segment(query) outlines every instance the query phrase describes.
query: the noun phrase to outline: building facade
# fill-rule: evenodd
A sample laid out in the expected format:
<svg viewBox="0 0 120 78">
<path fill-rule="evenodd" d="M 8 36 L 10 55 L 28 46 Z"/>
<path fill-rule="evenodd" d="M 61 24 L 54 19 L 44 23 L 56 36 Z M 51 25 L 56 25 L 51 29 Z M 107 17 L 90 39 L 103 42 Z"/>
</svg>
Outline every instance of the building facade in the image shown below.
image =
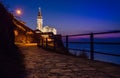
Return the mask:
<svg viewBox="0 0 120 78">
<path fill-rule="evenodd" d="M 39 9 L 37 19 L 37 25 L 36 29 L 42 31 L 43 23 L 42 15 L 40 7 Z"/>
<path fill-rule="evenodd" d="M 34 34 L 34 31 L 25 25 L 25 23 L 23 23 L 23 22 L 16 19 L 13 20 L 15 21 L 13 21 L 15 25 L 14 31 L 15 39 L 15 43 L 32 43 L 36 42 Z"/>
<path fill-rule="evenodd" d="M 41 9 L 39 8 L 37 19 L 37 22 L 36 33 L 44 33 L 49 32 L 47 33 L 52 32 L 55 36 L 57 34 L 57 30 L 53 27 L 49 26 L 44 26 L 43 28 L 43 22 Z"/>
</svg>

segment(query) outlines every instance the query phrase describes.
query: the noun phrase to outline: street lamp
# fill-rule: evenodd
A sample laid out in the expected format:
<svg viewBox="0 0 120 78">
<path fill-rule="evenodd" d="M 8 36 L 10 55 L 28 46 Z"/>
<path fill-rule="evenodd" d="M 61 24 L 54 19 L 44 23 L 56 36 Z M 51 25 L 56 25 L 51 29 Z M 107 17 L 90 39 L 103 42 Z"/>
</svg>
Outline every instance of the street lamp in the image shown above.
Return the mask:
<svg viewBox="0 0 120 78">
<path fill-rule="evenodd" d="M 20 9 L 16 9 L 15 11 L 16 15 L 21 15 L 22 14 L 22 10 Z"/>
</svg>

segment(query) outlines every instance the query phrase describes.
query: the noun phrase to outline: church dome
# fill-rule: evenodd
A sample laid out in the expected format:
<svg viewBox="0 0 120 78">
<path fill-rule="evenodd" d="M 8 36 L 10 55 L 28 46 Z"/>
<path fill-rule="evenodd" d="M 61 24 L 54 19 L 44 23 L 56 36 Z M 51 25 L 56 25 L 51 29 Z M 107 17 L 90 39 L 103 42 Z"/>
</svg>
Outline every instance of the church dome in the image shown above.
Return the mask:
<svg viewBox="0 0 120 78">
<path fill-rule="evenodd" d="M 53 32 L 53 34 L 57 34 L 57 30 L 55 28 L 48 26 L 44 26 L 42 30 L 42 32 Z"/>
</svg>

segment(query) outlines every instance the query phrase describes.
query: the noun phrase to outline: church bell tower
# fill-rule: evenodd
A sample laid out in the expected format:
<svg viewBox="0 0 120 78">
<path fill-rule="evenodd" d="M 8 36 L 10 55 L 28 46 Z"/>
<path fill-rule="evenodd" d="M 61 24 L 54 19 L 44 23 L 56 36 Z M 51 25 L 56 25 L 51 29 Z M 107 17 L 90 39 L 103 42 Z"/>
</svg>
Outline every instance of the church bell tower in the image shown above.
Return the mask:
<svg viewBox="0 0 120 78">
<path fill-rule="evenodd" d="M 42 28 L 43 22 L 42 15 L 40 7 L 39 9 L 37 19 L 37 25 L 36 29 L 41 31 L 42 33 Z"/>
</svg>

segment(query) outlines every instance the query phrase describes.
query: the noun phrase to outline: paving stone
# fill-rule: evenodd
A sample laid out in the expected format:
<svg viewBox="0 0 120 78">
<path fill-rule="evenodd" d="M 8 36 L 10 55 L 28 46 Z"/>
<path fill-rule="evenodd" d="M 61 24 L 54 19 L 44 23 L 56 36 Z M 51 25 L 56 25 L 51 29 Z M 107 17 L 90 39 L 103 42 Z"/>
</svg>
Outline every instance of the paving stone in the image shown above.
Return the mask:
<svg viewBox="0 0 120 78">
<path fill-rule="evenodd" d="M 79 58 L 74 57 L 65 55 L 59 54 L 53 52 L 49 52 L 37 47 L 38 46 L 20 46 L 20 48 L 25 57 L 24 60 L 25 65 L 27 73 L 27 78 L 120 78 L 120 65 L 116 66 L 117 65 L 112 65 L 108 63 L 97 61 L 93 61 L 85 59 Z"/>
</svg>

